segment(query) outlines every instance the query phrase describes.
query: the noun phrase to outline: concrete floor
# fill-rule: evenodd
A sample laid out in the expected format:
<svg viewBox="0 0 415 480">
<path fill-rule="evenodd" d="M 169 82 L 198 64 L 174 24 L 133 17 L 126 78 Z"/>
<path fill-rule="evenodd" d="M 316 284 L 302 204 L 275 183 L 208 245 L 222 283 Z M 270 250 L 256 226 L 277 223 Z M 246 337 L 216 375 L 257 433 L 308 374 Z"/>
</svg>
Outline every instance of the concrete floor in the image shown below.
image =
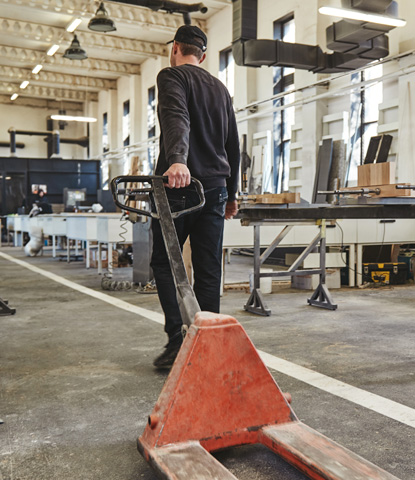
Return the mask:
<svg viewBox="0 0 415 480">
<path fill-rule="evenodd" d="M 153 480 L 155 475 L 136 450 L 136 439 L 141 433 L 166 378 L 166 374 L 153 370 L 152 360 L 159 352 L 165 340 L 161 325 L 69 288 L 0 256 L 0 296 L 17 309 L 16 315 L 0 317 L 0 417 L 4 423 L 0 425 L 0 480 L 99 480 Z M 307 306 L 308 292 L 282 288 L 266 298 L 273 315 L 269 317 L 252 316 L 242 309 L 248 294 L 236 291 L 224 293 L 221 312 L 235 316 L 242 324 L 258 349 L 407 406 L 413 423 L 415 418 L 415 362 L 414 285 L 391 288 L 332 291 L 339 310 L 334 312 Z M 412 427 L 302 382 L 293 377 L 271 370 L 283 391 L 289 391 L 293 398 L 292 407 L 302 421 L 388 471 L 402 480 L 413 480 L 415 476 L 415 433 Z M 266 449 L 252 445 L 216 453 L 217 458 L 241 480 L 269 479 L 298 480 L 306 478 Z M 100 279 L 95 270 L 85 270 L 84 264 L 60 262 L 47 252 L 44 257 L 26 258 L 20 248 L 2 247 L 0 251 L 101 293 Z M 156 295 L 144 295 L 131 292 L 103 292 L 110 296 L 156 312 L 161 312 Z M 232 256 L 231 265 L 227 265 L 227 279 L 246 281 L 251 259 Z M 118 269 L 116 276 L 130 276 L 132 270 Z"/>
</svg>

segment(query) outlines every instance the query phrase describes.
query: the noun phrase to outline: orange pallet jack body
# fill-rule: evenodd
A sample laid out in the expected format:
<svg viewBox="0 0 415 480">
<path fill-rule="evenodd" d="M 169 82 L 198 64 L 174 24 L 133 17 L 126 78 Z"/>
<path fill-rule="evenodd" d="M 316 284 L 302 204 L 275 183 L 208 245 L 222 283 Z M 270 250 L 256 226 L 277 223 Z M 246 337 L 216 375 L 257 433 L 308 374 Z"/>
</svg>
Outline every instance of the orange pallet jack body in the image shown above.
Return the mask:
<svg viewBox="0 0 415 480">
<path fill-rule="evenodd" d="M 310 428 L 298 420 L 288 401 L 269 372 L 243 328 L 233 317 L 205 312 L 197 312 L 197 307 L 182 275 L 181 266 L 170 262 L 178 291 L 179 304 L 189 315 L 189 327 L 183 344 L 142 435 L 138 440 L 138 449 L 160 477 L 169 480 L 236 480 L 235 476 L 213 457 L 210 452 L 241 445 L 254 444 L 263 444 L 313 480 L 397 480 L 397 478 Z M 116 177 L 111 188 L 116 192 L 118 182 L 141 182 L 140 177 Z M 167 233 L 163 232 L 168 250 Z M 196 314 L 190 317 L 196 308 Z"/>
</svg>

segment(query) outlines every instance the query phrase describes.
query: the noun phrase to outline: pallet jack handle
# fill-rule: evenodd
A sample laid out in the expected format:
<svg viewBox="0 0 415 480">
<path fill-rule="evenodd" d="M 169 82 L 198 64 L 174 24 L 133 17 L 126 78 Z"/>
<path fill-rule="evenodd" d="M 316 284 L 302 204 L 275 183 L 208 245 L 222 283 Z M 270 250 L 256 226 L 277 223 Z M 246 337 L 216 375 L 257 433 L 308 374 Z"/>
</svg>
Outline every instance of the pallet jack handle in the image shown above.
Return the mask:
<svg viewBox="0 0 415 480">
<path fill-rule="evenodd" d="M 155 194 L 156 190 L 168 183 L 168 176 L 118 176 L 111 180 L 111 189 L 114 201 L 117 206 L 123 210 L 128 211 L 142 215 L 149 216 L 156 219 L 160 219 L 160 214 L 156 203 L 157 212 L 153 212 L 132 207 L 124 203 L 120 202 L 119 197 L 121 195 L 125 196 L 129 201 L 137 199 L 144 200 L 146 195 L 151 193 Z M 189 214 L 197 211 L 203 207 L 205 203 L 204 190 L 200 181 L 192 177 L 191 181 L 195 186 L 200 200 L 198 205 L 176 212 L 170 212 L 173 220 L 183 215 Z M 144 188 L 137 188 L 133 187 L 119 188 L 119 184 L 136 184 L 139 183 L 148 183 L 152 187 Z"/>
<path fill-rule="evenodd" d="M 176 288 L 177 299 L 184 327 L 184 333 L 193 324 L 195 315 L 201 310 L 193 290 L 189 282 L 185 268 L 179 241 L 173 220 L 183 215 L 196 212 L 204 206 L 205 200 L 202 184 L 196 179 L 192 177 L 192 183 L 196 186 L 196 190 L 199 196 L 199 204 L 177 212 L 171 212 L 165 188 L 169 177 L 161 176 L 117 176 L 111 182 L 111 188 L 115 204 L 124 210 L 151 217 L 158 220 L 160 224 L 173 278 Z M 147 200 L 150 193 L 153 198 L 157 212 L 153 212 L 135 208 L 120 202 L 118 196 L 123 195 L 126 200 Z M 127 186 L 135 183 L 148 183 L 150 187 L 137 188 Z M 119 184 L 127 184 L 126 188 L 119 188 Z"/>
</svg>

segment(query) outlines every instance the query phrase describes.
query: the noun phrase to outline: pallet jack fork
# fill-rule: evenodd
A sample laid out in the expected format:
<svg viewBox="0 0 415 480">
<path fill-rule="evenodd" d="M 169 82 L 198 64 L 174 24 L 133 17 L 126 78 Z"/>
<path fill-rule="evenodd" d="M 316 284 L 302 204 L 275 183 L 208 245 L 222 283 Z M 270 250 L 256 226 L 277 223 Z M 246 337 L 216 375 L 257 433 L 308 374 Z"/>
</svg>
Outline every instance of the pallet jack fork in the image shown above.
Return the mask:
<svg viewBox="0 0 415 480">
<path fill-rule="evenodd" d="M 183 309 L 189 308 L 188 315 L 183 319 L 190 324 L 182 346 L 142 435 L 138 438 L 138 449 L 162 479 L 175 480 L 236 480 L 235 476 L 213 457 L 209 452 L 247 444 L 263 444 L 313 480 L 397 480 L 397 478 L 317 432 L 298 420 L 289 403 L 289 396 L 282 392 L 264 364 L 246 333 L 237 320 L 229 316 L 199 311 L 191 318 L 198 301 L 188 298 L 191 287 L 185 289 L 186 302 L 182 302 L 183 285 L 180 285 L 183 265 L 176 235 L 170 236 L 165 235 L 173 223 L 167 203 L 162 177 L 116 177 L 111 184 L 115 203 L 123 209 L 124 205 L 118 199 L 118 195 L 132 197 L 144 189 L 119 189 L 118 184 L 125 182 L 150 182 L 157 213 L 144 212 L 144 214 L 159 217 L 178 294 L 179 303 Z M 126 208 L 141 214 L 144 211 Z"/>
</svg>

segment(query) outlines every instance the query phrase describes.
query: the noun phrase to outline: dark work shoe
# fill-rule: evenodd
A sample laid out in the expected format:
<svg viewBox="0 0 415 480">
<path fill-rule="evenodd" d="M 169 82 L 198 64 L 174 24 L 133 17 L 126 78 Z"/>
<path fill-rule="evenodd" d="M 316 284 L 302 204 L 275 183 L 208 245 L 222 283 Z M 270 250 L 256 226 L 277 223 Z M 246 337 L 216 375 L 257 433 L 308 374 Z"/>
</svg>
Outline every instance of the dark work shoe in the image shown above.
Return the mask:
<svg viewBox="0 0 415 480">
<path fill-rule="evenodd" d="M 169 343 L 165 346 L 165 350 L 153 361 L 153 365 L 157 368 L 171 368 L 174 362 L 181 347 L 183 339 L 180 333 L 180 336 L 169 341 Z"/>
</svg>

